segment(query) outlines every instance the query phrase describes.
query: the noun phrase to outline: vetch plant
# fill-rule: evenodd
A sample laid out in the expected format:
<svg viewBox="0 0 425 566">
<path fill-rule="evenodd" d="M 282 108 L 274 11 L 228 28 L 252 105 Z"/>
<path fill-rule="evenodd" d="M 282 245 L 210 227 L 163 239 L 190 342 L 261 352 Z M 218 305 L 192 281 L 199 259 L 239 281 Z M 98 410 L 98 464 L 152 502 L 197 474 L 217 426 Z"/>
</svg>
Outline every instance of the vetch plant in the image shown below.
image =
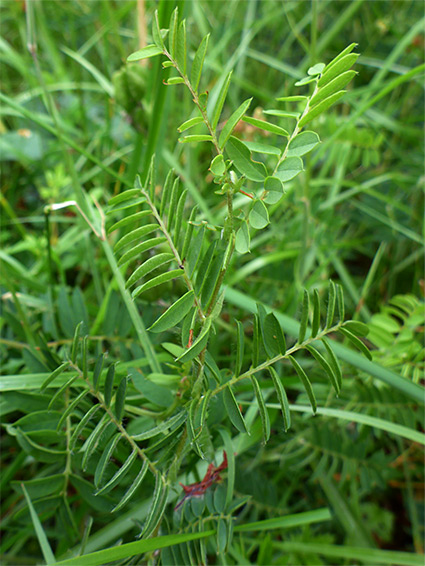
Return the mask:
<svg viewBox="0 0 425 566">
<path fill-rule="evenodd" d="M 202 144 L 212 154 L 209 167 L 212 189 L 227 211 L 222 225 L 211 224 L 191 201 L 191 194 L 172 169 L 163 180 L 158 178 L 155 161 L 135 179 L 134 186 L 111 197 L 105 212 L 106 226 L 93 220 L 79 203 L 78 208 L 101 241 L 115 274 L 108 293 L 117 285 L 129 312 L 146 358 L 136 363 L 103 352 L 85 321 L 76 325 L 69 348 L 49 349 L 41 338 L 38 347 L 51 371 L 45 378 L 37 396 L 39 410 L 7 425 L 7 432 L 16 438 L 23 451 L 46 466 L 44 476 L 24 483 L 22 488 L 32 512 L 31 496 L 41 493 L 59 498 L 64 521 L 72 521 L 67 492 L 78 492 L 92 509 L 110 513 L 114 519 L 121 511 L 132 513 L 142 493 L 147 504 L 136 520 L 141 541 L 66 560 L 62 564 L 100 564 L 148 552 L 152 564 L 207 564 L 216 553 L 221 564 L 228 552 L 236 564 L 240 547 L 234 544 L 233 534 L 330 519 L 327 508 L 251 523 L 244 522 L 243 512 L 250 498 L 239 491 L 235 481 L 236 458 L 251 446 L 266 451 L 275 434 L 290 434 L 292 410 L 325 414 L 332 411 L 332 394 L 326 407 L 320 407 L 311 375 L 318 367 L 329 379 L 328 393 L 340 394 L 344 386 L 336 336 L 345 339 L 370 360 L 372 356 L 361 338 L 367 334 L 367 326 L 360 321 L 346 320 L 342 287 L 330 281 L 327 299 L 323 301 L 317 289 L 304 291 L 296 341 L 283 330 L 278 314 L 259 303 L 251 319 L 226 320 L 226 277 L 237 256 L 250 253 L 251 237 L 270 225 L 270 207 L 285 206 L 285 185 L 303 171 L 305 156 L 320 144 L 319 134 L 312 130 L 312 122 L 340 100 L 356 73 L 352 68 L 357 59 L 354 42 L 327 64 L 319 63 L 308 69 L 307 76 L 296 83 L 300 94 L 277 98 L 276 108 L 265 109 L 261 117 L 249 115 L 252 99 L 247 99 L 226 118 L 223 113 L 233 73 L 224 77 L 214 99 L 202 88 L 204 63 L 210 36 L 205 36 L 189 62 L 185 21 L 180 21 L 175 9 L 167 30 L 160 29 L 156 13 L 152 33 L 154 43 L 128 56 L 129 63 L 160 56 L 164 67 L 173 73 L 164 81 L 172 88 L 185 88 L 193 101 L 193 112 L 179 127 L 181 144 Z M 309 400 L 310 408 L 298 404 L 291 406 L 283 380 L 289 374 L 296 388 Z M 268 143 L 243 139 L 245 125 L 263 134 Z M 38 536 L 47 562 L 54 557 L 46 539 Z M 64 310 L 72 311 L 66 296 L 61 295 L 58 302 Z M 77 294 L 71 298 L 74 310 L 83 309 Z M 224 330 L 229 342 L 224 352 L 219 337 Z M 146 332 L 138 317 L 140 308 L 149 327 Z M 292 124 L 291 128 L 281 127 L 280 118 Z M 75 203 L 52 204 L 50 210 Z M 332 488 L 325 484 L 324 489 L 333 496 Z M 42 420 L 46 429 L 36 428 Z M 113 243 L 113 257 L 107 241 Z"/>
</svg>

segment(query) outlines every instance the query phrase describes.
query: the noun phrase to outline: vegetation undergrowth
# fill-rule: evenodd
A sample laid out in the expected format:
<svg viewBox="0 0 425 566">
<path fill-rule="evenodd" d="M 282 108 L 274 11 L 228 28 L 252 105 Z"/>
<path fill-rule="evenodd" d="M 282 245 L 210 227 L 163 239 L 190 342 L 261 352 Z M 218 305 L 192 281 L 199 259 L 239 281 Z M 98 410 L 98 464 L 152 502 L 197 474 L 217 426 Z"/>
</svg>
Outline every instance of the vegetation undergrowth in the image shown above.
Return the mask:
<svg viewBox="0 0 425 566">
<path fill-rule="evenodd" d="M 3 506 L 1 556 L 5 564 L 391 564 L 423 563 L 423 499 L 421 495 L 424 434 L 422 373 L 424 368 L 421 206 L 423 180 L 418 123 L 424 65 L 417 49 L 423 17 L 398 38 L 394 26 L 413 22 L 406 7 L 402 18 L 372 3 L 348 2 L 336 18 L 337 2 L 313 3 L 306 16 L 296 3 L 236 2 L 218 11 L 215 3 L 158 2 L 158 6 L 137 4 L 139 50 L 128 39 L 136 8 L 132 2 L 100 3 L 67 3 L 54 31 L 48 25 L 53 3 L 24 3 L 26 19 L 16 15 L 20 3 L 5 5 L 11 35 L 0 46 L 8 70 L 2 102 L 2 160 L 5 164 L 3 210 L 1 375 L 4 472 L 1 479 Z M 355 27 L 342 34 L 359 10 L 365 23 L 394 42 L 385 58 L 362 53 L 363 30 Z M 102 24 L 94 35 L 77 40 L 77 22 L 88 18 Z M 56 44 L 61 29 L 78 49 Z M 283 39 L 277 17 L 284 18 L 291 33 Z M 271 41 L 279 56 L 260 51 Z M 147 17 L 153 23 L 149 34 L 143 24 Z M 17 42 L 24 37 L 28 55 Z"/>
</svg>

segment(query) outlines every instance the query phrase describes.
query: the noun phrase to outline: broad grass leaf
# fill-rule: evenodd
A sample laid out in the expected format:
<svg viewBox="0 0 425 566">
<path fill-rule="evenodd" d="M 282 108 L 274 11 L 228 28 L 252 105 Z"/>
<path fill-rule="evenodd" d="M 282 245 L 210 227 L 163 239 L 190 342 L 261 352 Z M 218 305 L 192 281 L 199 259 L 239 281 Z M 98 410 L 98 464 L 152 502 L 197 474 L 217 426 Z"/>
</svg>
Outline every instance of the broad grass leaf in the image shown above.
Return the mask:
<svg viewBox="0 0 425 566">
<path fill-rule="evenodd" d="M 264 203 L 260 200 L 256 200 L 254 203 L 249 215 L 249 221 L 251 226 L 255 229 L 259 230 L 265 228 L 269 223 L 269 217 L 267 208 Z"/>
<path fill-rule="evenodd" d="M 241 141 L 233 136 L 231 136 L 226 146 L 226 151 L 229 157 L 242 175 L 243 175 L 248 179 L 258 182 L 262 182 L 267 175 L 267 171 L 263 163 L 259 162 L 253 161 L 249 150 Z"/>
<path fill-rule="evenodd" d="M 287 397 L 286 392 L 278 375 L 276 371 L 273 367 L 269 367 L 269 372 L 271 376 L 277 395 L 281 408 L 282 415 L 284 423 L 284 429 L 286 433 L 291 425 L 291 420 L 289 404 Z"/>
<path fill-rule="evenodd" d="M 311 383 L 304 370 L 293 356 L 288 356 L 305 389 L 307 394 L 314 413 L 316 413 L 317 409 L 317 404 L 313 389 Z"/>
<path fill-rule="evenodd" d="M 194 296 L 194 292 L 191 290 L 181 297 L 162 314 L 153 324 L 148 330 L 157 333 L 162 332 L 177 325 L 189 311 L 193 304 Z"/>
<path fill-rule="evenodd" d="M 311 131 L 304 131 L 299 134 L 290 142 L 287 154 L 288 157 L 296 156 L 300 157 L 311 151 L 314 147 L 320 143 L 320 138 L 315 132 Z"/>
<path fill-rule="evenodd" d="M 234 129 L 238 123 L 244 115 L 248 109 L 253 98 L 249 98 L 242 103 L 233 113 L 229 118 L 223 128 L 220 134 L 219 139 L 219 148 L 223 149 L 230 137 Z"/>
<path fill-rule="evenodd" d="M 303 162 L 301 158 L 296 156 L 285 158 L 279 166 L 277 171 L 274 176 L 277 177 L 283 182 L 289 181 L 298 175 L 303 169 Z"/>
<path fill-rule="evenodd" d="M 239 408 L 232 390 L 229 386 L 224 389 L 223 393 L 223 397 L 224 403 L 226 410 L 231 422 L 236 428 L 240 432 L 249 434 L 245 421 Z"/>
</svg>

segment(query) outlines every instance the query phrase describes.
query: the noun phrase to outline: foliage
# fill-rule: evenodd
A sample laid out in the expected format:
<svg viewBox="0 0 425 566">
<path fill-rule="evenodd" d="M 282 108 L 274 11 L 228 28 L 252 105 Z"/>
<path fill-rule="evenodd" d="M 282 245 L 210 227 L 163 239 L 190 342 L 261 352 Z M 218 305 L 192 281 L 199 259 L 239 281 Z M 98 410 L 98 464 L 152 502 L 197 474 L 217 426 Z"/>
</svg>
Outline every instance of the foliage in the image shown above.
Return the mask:
<svg viewBox="0 0 425 566">
<path fill-rule="evenodd" d="M 142 563 L 179 564 L 299 563 L 421 563 L 421 532 L 417 492 L 423 444 L 421 314 L 423 307 L 415 288 L 401 284 L 372 316 L 386 274 L 376 277 L 391 245 L 396 247 L 394 273 L 420 273 L 416 261 L 423 243 L 414 211 L 405 203 L 396 204 L 395 188 L 381 194 L 373 186 L 396 179 L 406 186 L 420 167 L 412 154 L 407 172 L 400 173 L 386 154 L 396 141 L 377 131 L 379 124 L 395 135 L 418 138 L 414 125 L 403 128 L 381 109 L 372 112 L 373 128 L 362 120 L 375 103 L 401 85 L 416 93 L 421 66 L 412 61 L 395 80 L 382 82 L 397 55 L 389 56 L 368 87 L 353 88 L 356 43 L 330 51 L 327 64 L 319 63 L 315 51 L 325 50 L 314 30 L 307 58 L 283 64 L 250 48 L 253 65 L 243 77 L 244 55 L 217 68 L 219 39 L 213 32 L 197 39 L 192 21 L 207 26 L 193 5 L 186 21 L 172 2 L 162 2 L 152 15 L 151 43 L 130 55 L 126 67 L 105 66 L 110 48 L 106 42 L 93 61 L 84 57 L 91 44 L 63 52 L 95 81 L 86 84 L 78 77 L 69 89 L 48 79 L 35 46 L 51 6 L 27 5 L 26 32 L 35 67 L 29 71 L 21 53 L 3 44 L 4 58 L 38 94 L 1 97 L 17 130 L 2 137 L 12 187 L 23 188 L 16 172 L 21 169 L 38 193 L 24 189 L 22 197 L 37 230 L 30 231 L 21 223 L 6 193 L 1 202 L 12 223 L 6 227 L 7 249 L 2 253 L 4 285 L 1 342 L 10 349 L 5 353 L 1 380 L 6 484 L 3 559 L 66 564 Z M 255 4 L 241 5 L 246 17 L 240 46 L 258 32 L 259 45 L 276 14 L 263 2 L 258 27 L 254 27 Z M 128 57 L 114 16 L 129 17 L 133 5 L 100 4 L 122 58 Z M 293 78 L 278 87 L 271 77 L 265 89 L 255 78 L 256 60 Z M 403 527 L 406 539 L 393 543 L 399 504 L 388 494 L 398 488 L 409 520 Z M 38 39 L 63 80 L 67 71 L 48 34 Z M 89 129 L 77 138 L 74 116 L 75 104 Z M 96 99 L 98 90 L 115 100 L 115 115 Z M 30 119 L 38 128 L 30 145 L 19 126 L 27 127 Z M 358 306 L 352 321 L 346 319 L 343 286 L 348 292 L 348 309 Z M 331 105 L 349 100 L 352 112 L 330 111 Z M 371 266 L 352 276 L 363 256 L 371 257 Z M 279 7 L 292 27 L 296 7 Z M 307 20 L 315 30 L 319 10 L 315 5 Z M 355 3 L 347 3 L 346 19 L 358 9 Z M 388 203 L 384 214 L 370 199 Z M 305 39 L 294 31 L 293 40 L 305 47 Z M 362 214 L 377 222 L 373 232 Z M 399 238 L 407 238 L 416 248 L 408 248 Z"/>
</svg>

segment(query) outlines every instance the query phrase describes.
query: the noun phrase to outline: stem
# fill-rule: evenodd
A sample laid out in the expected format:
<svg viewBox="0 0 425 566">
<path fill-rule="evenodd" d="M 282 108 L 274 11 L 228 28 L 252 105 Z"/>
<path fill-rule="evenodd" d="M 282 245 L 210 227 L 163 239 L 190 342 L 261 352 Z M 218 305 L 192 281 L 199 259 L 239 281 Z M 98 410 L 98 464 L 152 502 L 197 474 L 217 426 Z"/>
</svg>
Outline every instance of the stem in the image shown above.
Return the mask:
<svg viewBox="0 0 425 566">
<path fill-rule="evenodd" d="M 251 368 L 244 373 L 237 377 L 234 377 L 224 384 L 219 386 L 212 392 L 211 396 L 214 396 L 226 388 L 235 384 L 242 380 L 247 378 L 265 369 L 279 361 L 287 358 L 294 353 L 304 348 L 311 343 L 320 339 L 330 333 L 338 331 L 343 324 L 342 322 L 334 326 L 319 333 L 314 337 L 309 338 L 301 343 L 297 343 L 283 354 L 276 355 L 276 356 L 265 361 L 254 368 Z"/>
</svg>

